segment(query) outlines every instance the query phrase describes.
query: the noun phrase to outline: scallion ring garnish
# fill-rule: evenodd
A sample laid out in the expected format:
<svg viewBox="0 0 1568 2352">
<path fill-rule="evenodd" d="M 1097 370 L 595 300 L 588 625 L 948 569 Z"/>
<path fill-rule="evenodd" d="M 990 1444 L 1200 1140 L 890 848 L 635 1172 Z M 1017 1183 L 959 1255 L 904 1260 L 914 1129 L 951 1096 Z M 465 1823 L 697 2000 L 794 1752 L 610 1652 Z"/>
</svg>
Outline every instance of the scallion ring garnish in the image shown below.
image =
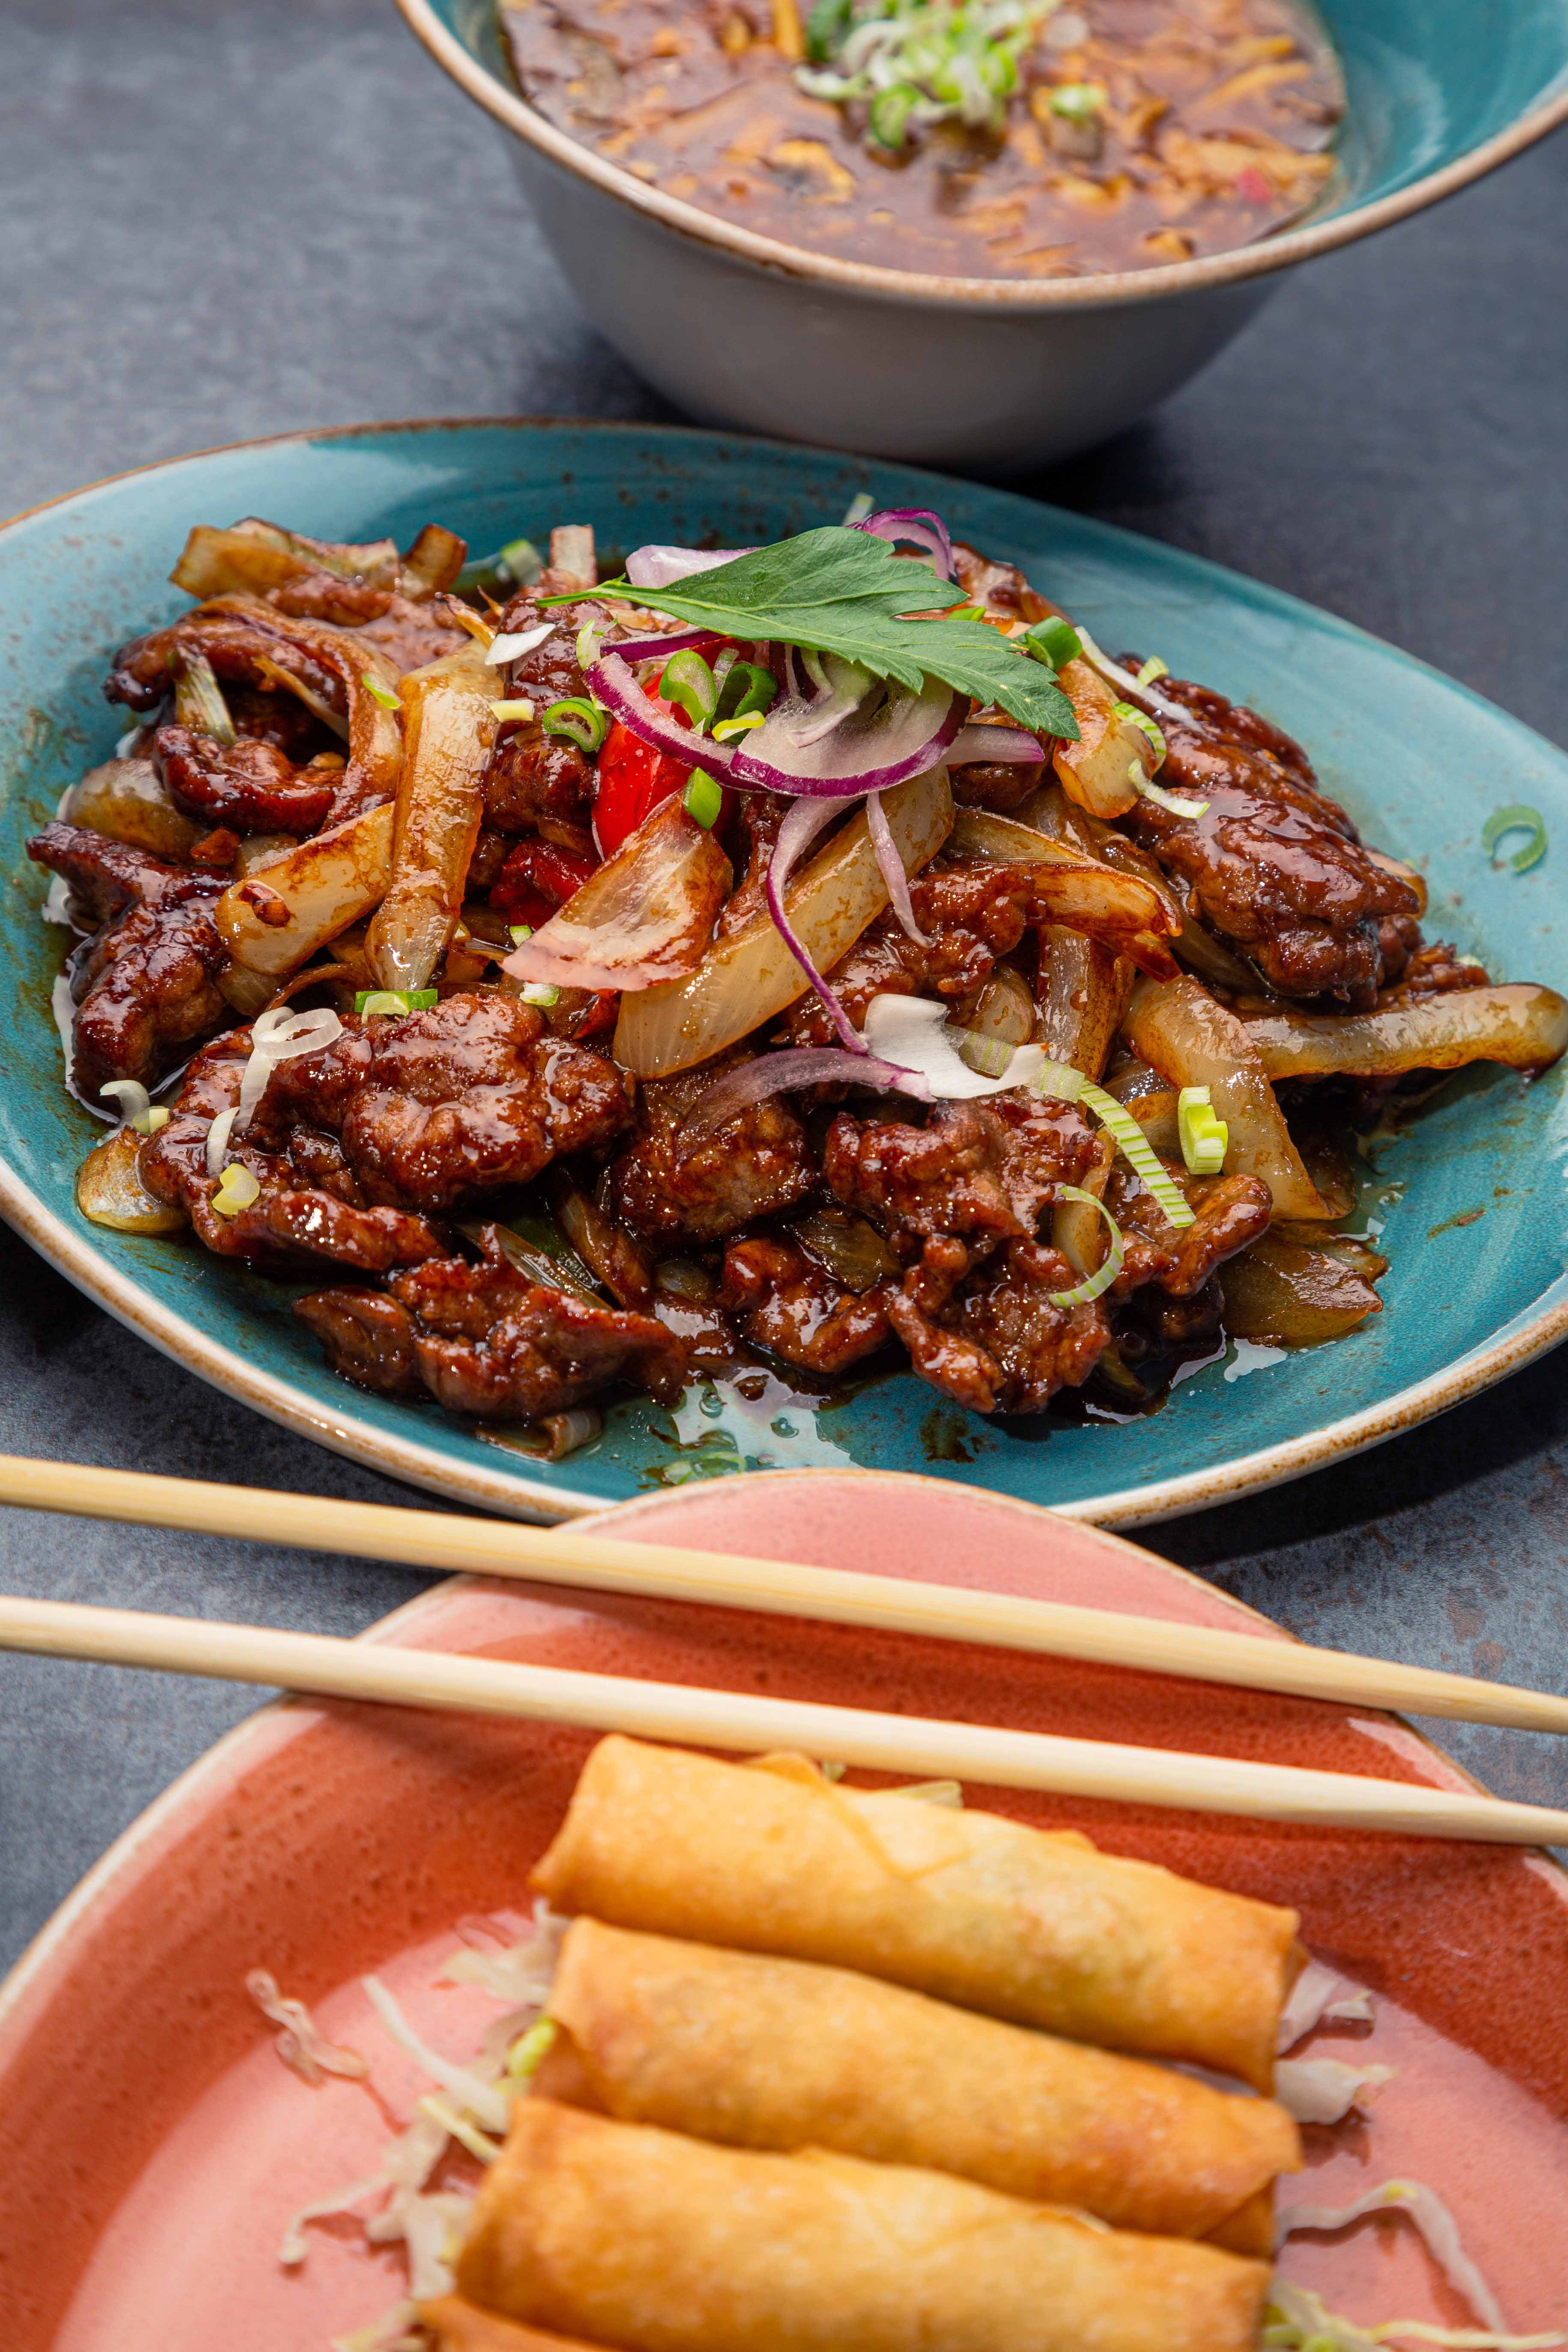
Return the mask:
<svg viewBox="0 0 1568 2352">
<path fill-rule="evenodd" d="M 771 671 L 757 663 L 737 660 L 728 670 L 722 681 L 717 709 L 718 725 L 740 719 L 751 722 L 764 716 L 778 694 L 778 685 Z"/>
<path fill-rule="evenodd" d="M 973 1031 L 963 1032 L 958 1050 L 962 1061 L 971 1069 L 987 1077 L 999 1078 L 1005 1076 L 1016 1050 L 1014 1045 L 1003 1039 Z"/>
<path fill-rule="evenodd" d="M 1153 719 L 1127 702 L 1118 701 L 1113 707 L 1113 715 L 1120 720 L 1136 727 L 1151 744 L 1155 755 L 1155 769 L 1163 763 L 1166 756 L 1166 743 L 1163 734 Z"/>
<path fill-rule="evenodd" d="M 499 721 L 525 723 L 532 720 L 535 714 L 534 706 L 531 700 L 521 698 L 495 699 L 489 704 L 491 714 Z"/>
<path fill-rule="evenodd" d="M 522 1002 L 542 1010 L 551 1007 L 558 1003 L 561 992 L 557 985 L 546 982 L 526 982 L 521 992 Z"/>
<path fill-rule="evenodd" d="M 722 811 L 722 787 L 709 772 L 700 767 L 693 770 L 682 794 L 682 805 L 688 814 L 705 830 L 710 830 Z"/>
<path fill-rule="evenodd" d="M 1034 1084 L 1042 1097 L 1083 1104 L 1104 1126 L 1173 1225 L 1183 1227 L 1194 1223 L 1194 1213 L 1157 1157 L 1138 1121 L 1119 1101 L 1070 1066 L 1047 1061 Z"/>
<path fill-rule="evenodd" d="M 1218 1118 L 1213 1108 L 1208 1085 L 1183 1087 L 1177 1097 L 1178 1130 L 1184 1160 L 1189 1171 L 1194 1175 L 1211 1175 L 1222 1172 L 1228 1145 L 1228 1124 Z"/>
<path fill-rule="evenodd" d="M 1078 1202 L 1095 1208 L 1109 1228 L 1110 1237 L 1106 1256 L 1099 1269 L 1068 1290 L 1046 1294 L 1053 1305 L 1067 1307 L 1093 1301 L 1110 1286 L 1121 1272 L 1126 1256 L 1122 1234 L 1114 1218 L 1096 1195 L 1078 1186 L 1063 1185 L 1058 1188 L 1056 1199 Z"/>
<path fill-rule="evenodd" d="M 608 731 L 608 719 L 604 711 L 589 698 L 574 697 L 557 700 L 545 709 L 540 721 L 543 733 L 571 740 L 586 754 L 593 755 L 602 747 Z"/>
<path fill-rule="evenodd" d="M 259 1181 L 252 1171 L 242 1163 L 230 1161 L 223 1170 L 216 1191 L 211 1196 L 209 1205 L 218 1214 L 230 1219 L 256 1202 L 260 1192 Z"/>
<path fill-rule="evenodd" d="M 1141 795 L 1176 816 L 1194 820 L 1202 816 L 1210 805 L 1209 800 L 1197 801 L 1187 796 L 1171 793 L 1150 780 L 1137 761 L 1130 764 L 1129 774 Z"/>
<path fill-rule="evenodd" d="M 575 655 L 579 668 L 585 672 L 598 657 L 600 623 L 592 619 L 581 625 L 575 639 Z"/>
<path fill-rule="evenodd" d="M 1059 670 L 1068 661 L 1082 657 L 1082 643 L 1077 631 L 1060 615 L 1053 615 L 1037 624 L 1027 631 L 1022 641 L 1025 649 L 1035 658 L 1054 670 Z"/>
<path fill-rule="evenodd" d="M 355 992 L 354 1011 L 358 1015 L 401 1017 L 413 1011 L 430 1008 L 438 1002 L 438 992 L 434 987 L 415 991 L 391 991 L 382 990 Z"/>
<path fill-rule="evenodd" d="M 496 570 L 503 572 L 518 585 L 526 585 L 536 578 L 543 568 L 543 560 L 538 548 L 527 538 L 520 538 L 503 546 L 496 560 Z"/>
<path fill-rule="evenodd" d="M 1515 873 L 1522 874 L 1537 865 L 1545 855 L 1548 845 L 1547 829 L 1541 813 L 1530 804 L 1510 804 L 1495 811 L 1487 820 L 1481 835 L 1483 848 L 1496 866 L 1495 852 L 1499 842 L 1508 832 L 1525 831 L 1533 836 L 1523 847 L 1510 855 L 1505 861 Z"/>
<path fill-rule="evenodd" d="M 872 100 L 868 115 L 868 127 L 874 142 L 892 153 L 903 148 L 910 114 L 920 103 L 921 92 L 913 84 L 901 83 L 877 93 Z"/>
<path fill-rule="evenodd" d="M 713 740 L 720 741 L 728 741 L 744 734 L 763 724 L 766 714 L 759 710 L 752 710 L 732 718 L 716 720 L 710 730 Z"/>
<path fill-rule="evenodd" d="M 876 502 L 868 490 L 861 490 L 852 499 L 843 519 L 843 527 L 850 528 L 858 524 L 873 512 Z M 837 15 L 839 11 L 839 0 L 823 0 L 823 4 L 813 11 L 807 28 L 808 54 L 815 58 L 820 54 L 812 45 L 815 38 L 815 28 L 826 9 Z"/>
<path fill-rule="evenodd" d="M 687 648 L 674 654 L 666 664 L 658 688 L 660 698 L 682 710 L 694 730 L 704 732 L 718 711 L 721 689 L 708 663 L 695 649 Z"/>
<path fill-rule="evenodd" d="M 1152 656 L 1141 666 L 1136 674 L 1136 682 L 1141 687 L 1145 687 L 1163 677 L 1170 675 L 1169 666 L 1158 656 Z"/>
<path fill-rule="evenodd" d="M 362 684 L 374 700 L 382 708 L 390 711 L 401 710 L 403 705 L 400 696 L 367 671 L 362 674 Z M 487 632 L 487 640 L 492 633 Z"/>
<path fill-rule="evenodd" d="M 1049 102 L 1051 110 L 1067 121 L 1082 124 L 1092 121 L 1106 106 L 1108 95 L 1104 86 L 1094 83 L 1061 84 L 1051 89 Z"/>
<path fill-rule="evenodd" d="M 511 2045 L 507 2055 L 505 2072 L 511 2084 L 527 2084 L 556 2039 L 559 2030 L 555 2021 L 543 2016 L 527 2029 Z"/>
<path fill-rule="evenodd" d="M 516 924 L 510 927 L 510 935 L 514 945 L 521 945 L 533 935 L 533 927 L 526 924 Z"/>
</svg>

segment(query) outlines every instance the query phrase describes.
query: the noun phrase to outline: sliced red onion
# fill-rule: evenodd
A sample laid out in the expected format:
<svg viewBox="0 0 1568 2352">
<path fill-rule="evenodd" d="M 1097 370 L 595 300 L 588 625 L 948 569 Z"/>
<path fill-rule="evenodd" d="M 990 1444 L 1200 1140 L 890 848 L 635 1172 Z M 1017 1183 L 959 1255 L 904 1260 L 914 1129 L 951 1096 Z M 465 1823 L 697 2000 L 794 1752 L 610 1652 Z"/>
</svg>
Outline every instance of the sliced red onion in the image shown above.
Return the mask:
<svg viewBox="0 0 1568 2352">
<path fill-rule="evenodd" d="M 939 577 L 950 582 L 954 576 L 951 538 L 942 521 L 932 510 L 898 509 L 879 510 L 849 527 L 895 544 L 902 543 L 921 546 L 931 558 Z"/>
<path fill-rule="evenodd" d="M 925 947 L 930 941 L 915 921 L 909 885 L 909 878 L 884 810 L 879 791 L 870 793 L 866 803 L 868 829 L 879 869 L 889 891 L 890 904 L 905 933 L 916 943 Z"/>
<path fill-rule="evenodd" d="M 635 586 L 647 589 L 662 589 L 688 577 L 720 567 L 756 550 L 751 548 L 701 551 L 675 544 L 650 543 L 633 551 L 625 563 L 625 577 Z"/>
<path fill-rule="evenodd" d="M 726 1074 L 704 1093 L 681 1125 L 682 1141 L 697 1141 L 723 1125 L 751 1105 L 778 1094 L 824 1083 L 844 1083 L 909 1094 L 923 1101 L 932 1099 L 927 1081 L 919 1074 L 868 1055 L 864 1051 L 851 1054 L 837 1047 L 806 1047 L 763 1055 Z"/>
<path fill-rule="evenodd" d="M 716 633 L 711 629 L 696 626 L 623 638 L 614 641 L 608 649 L 626 662 L 639 663 L 646 659 L 665 657 L 687 647 L 710 642 Z"/>
<path fill-rule="evenodd" d="M 919 693 L 875 681 L 826 734 L 819 732 L 820 703 L 788 694 L 776 702 L 763 723 L 735 745 L 728 772 L 738 784 L 797 795 L 839 797 L 888 789 L 938 766 L 959 729 L 969 699 L 939 679 L 927 679 Z M 855 668 L 828 656 L 826 667 L 836 696 L 854 683 L 843 674 Z"/>
<path fill-rule="evenodd" d="M 946 751 L 950 767 L 973 762 L 1010 764 L 1042 764 L 1048 755 L 1039 738 L 1023 728 L 980 722 L 963 725 Z"/>
<path fill-rule="evenodd" d="M 852 794 L 832 800 L 801 795 L 785 816 L 771 856 L 764 881 L 765 897 L 772 919 L 822 1004 L 848 1055 L 858 1059 L 868 1057 L 869 1049 L 854 1027 L 837 996 L 822 975 L 791 924 L 786 911 L 784 894 L 799 857 L 833 818 L 858 795 Z"/>
<path fill-rule="evenodd" d="M 722 781 L 731 777 L 735 754 L 732 746 L 696 735 L 688 726 L 679 724 L 647 694 L 623 656 L 629 648 L 602 651 L 586 673 L 587 682 L 598 701 L 643 741 L 689 766 L 700 761 L 704 768 Z M 668 650 L 679 649 L 672 641 L 666 641 Z"/>
</svg>

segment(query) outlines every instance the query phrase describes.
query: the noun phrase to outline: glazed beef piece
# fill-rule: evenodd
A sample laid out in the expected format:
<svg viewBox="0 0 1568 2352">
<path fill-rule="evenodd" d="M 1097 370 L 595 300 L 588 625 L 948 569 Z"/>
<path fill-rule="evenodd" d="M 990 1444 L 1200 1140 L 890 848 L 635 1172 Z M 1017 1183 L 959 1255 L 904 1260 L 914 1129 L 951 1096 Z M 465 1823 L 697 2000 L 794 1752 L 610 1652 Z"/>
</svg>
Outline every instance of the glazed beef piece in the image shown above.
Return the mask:
<svg viewBox="0 0 1568 2352">
<path fill-rule="evenodd" d="M 1332 995 L 1361 1010 L 1372 1006 L 1384 976 L 1382 929 L 1388 919 L 1419 915 L 1421 896 L 1413 882 L 1364 847 L 1346 814 L 1319 792 L 1300 748 L 1254 713 L 1202 687 L 1166 679 L 1160 688 L 1193 712 L 1193 724 L 1162 720 L 1168 750 L 1161 785 L 1209 803 L 1198 819 L 1177 815 L 1142 797 L 1124 822 L 1134 838 L 1152 851 L 1196 918 L 1245 951 L 1279 992 L 1296 997 Z"/>
<path fill-rule="evenodd" d="M 616 1162 L 614 1183 L 617 1213 L 634 1232 L 651 1240 L 711 1241 L 729 1234 L 755 1219 L 799 1207 L 813 1194 L 816 1181 L 804 1130 L 794 1112 L 777 1097 L 748 1107 L 710 1133 L 695 1139 L 682 1137 L 682 1123 L 710 1087 L 726 1073 L 752 1058 L 743 1051 L 733 1051 L 682 1076 L 645 1083 L 639 1090 L 637 1139 Z"/>
<path fill-rule="evenodd" d="M 514 635 L 550 624 L 553 634 L 505 667 L 505 697 L 532 700 L 537 718 L 531 722 L 507 725 L 497 742 L 484 783 L 487 822 L 506 833 L 527 833 L 552 823 L 582 830 L 587 825 L 594 772 L 590 761 L 573 741 L 544 734 L 539 720 L 555 700 L 584 698 L 588 690 L 574 651 L 579 629 L 590 620 L 603 626 L 605 615 L 594 604 L 569 605 L 542 612 L 531 595 L 515 596 L 500 616 L 500 633 Z"/>
<path fill-rule="evenodd" d="M 886 1284 L 861 1294 L 847 1289 L 790 1238 L 755 1237 L 731 1243 L 726 1250 L 720 1307 L 737 1317 L 744 1338 L 784 1360 L 826 1379 L 837 1378 L 887 1342 L 889 1336 Z"/>
<path fill-rule="evenodd" d="M 153 738 L 154 761 L 172 798 L 186 814 L 240 832 L 286 832 L 299 836 L 312 834 L 324 823 L 343 773 L 341 755 L 327 755 L 322 763 L 296 767 L 281 750 L 261 740 L 244 738 L 230 747 L 176 725 L 160 726 Z"/>
<path fill-rule="evenodd" d="M 915 921 L 927 939 L 924 946 L 906 934 L 891 908 L 880 915 L 827 976 L 854 1024 L 861 1026 L 868 1005 L 881 993 L 932 994 L 956 1002 L 987 980 L 997 961 L 1019 944 L 1029 919 L 1032 886 L 1025 869 L 975 864 L 931 871 L 910 882 L 910 900 Z M 792 1045 L 832 1045 L 837 1037 L 816 998 L 801 998 L 786 1018 L 783 1033 Z"/>
<path fill-rule="evenodd" d="M 68 880 L 75 907 L 100 930 L 72 961 L 72 992 L 77 1003 L 72 1058 L 72 1081 L 83 1097 L 96 1101 L 101 1084 L 116 1077 L 156 1084 L 190 1048 L 232 1015 L 216 983 L 228 959 L 213 922 L 211 908 L 224 887 L 224 877 L 175 867 L 96 832 L 56 822 L 28 842 L 28 856 Z"/>
<path fill-rule="evenodd" d="M 216 1255 L 241 1259 L 277 1271 L 323 1259 L 366 1274 L 382 1274 L 438 1254 L 447 1243 L 426 1219 L 395 1207 L 367 1205 L 347 1165 L 325 1138 L 310 1138 L 303 1151 L 264 1149 L 247 1130 L 232 1134 L 223 1158 L 247 1166 L 261 1186 L 258 1199 L 230 1217 L 212 1208 L 217 1181 L 207 1173 L 207 1138 L 212 1120 L 237 1106 L 250 1045 L 249 1031 L 240 1028 L 213 1042 L 195 1057 L 175 1099 L 170 1121 L 140 1150 L 141 1180 L 154 1196 L 184 1210 L 202 1244 Z"/>
<path fill-rule="evenodd" d="M 1150 1283 L 1175 1300 L 1193 1299 L 1206 1288 L 1220 1265 L 1268 1232 L 1273 1205 L 1268 1187 L 1257 1177 L 1242 1174 L 1182 1181 L 1182 1189 L 1194 1213 L 1194 1223 L 1181 1229 L 1171 1224 L 1154 1198 L 1120 1158 L 1113 1166 L 1105 1196 L 1107 1206 L 1124 1234 L 1126 1249 L 1123 1267 L 1110 1291 L 1118 1299 Z"/>
<path fill-rule="evenodd" d="M 1093 1138 L 1080 1113 L 1070 1105 L 1017 1093 L 979 1101 L 938 1103 L 923 1128 L 900 1121 L 864 1120 L 842 1112 L 828 1131 L 823 1159 L 823 1177 L 835 1197 L 915 1254 L 926 1240 L 958 1238 L 973 1258 L 1005 1239 L 1033 1238 L 1041 1212 L 1062 1183 L 1079 1184 L 1097 1155 Z"/>
<path fill-rule="evenodd" d="M 560 1154 L 595 1150 L 614 1140 L 632 1121 L 631 1084 L 615 1065 L 585 1047 L 550 1034 L 538 1010 L 499 993 L 462 992 L 405 1017 L 345 1016 L 342 1035 L 324 1051 L 278 1065 L 246 1132 L 264 1150 L 289 1151 L 299 1132 L 333 1137 L 365 1200 L 443 1214 L 494 1187 L 526 1182 Z"/>
<path fill-rule="evenodd" d="M 1042 619 L 1053 609 L 1030 585 L 1024 574 L 1016 566 L 986 558 L 966 543 L 955 541 L 952 545 L 954 574 L 968 601 L 1001 619 L 1030 625 Z"/>
<path fill-rule="evenodd" d="M 950 780 L 954 800 L 962 805 L 981 808 L 1000 814 L 1011 814 L 1039 787 L 1045 773 L 1044 764 L 971 762 L 951 768 Z"/>
<path fill-rule="evenodd" d="M 718 919 L 717 936 L 725 939 L 766 914 L 765 877 L 779 832 L 791 803 L 784 795 L 761 791 L 738 793 L 732 857 L 742 877 Z M 744 850 L 743 868 L 740 851 Z"/>
<path fill-rule="evenodd" d="M 388 1297 L 336 1287 L 300 1301 L 295 1311 L 320 1338 L 333 1369 L 364 1385 L 395 1394 L 412 1393 L 421 1384 L 447 1409 L 493 1419 L 533 1419 L 569 1409 L 616 1383 L 642 1386 L 666 1404 L 678 1400 L 686 1372 L 682 1344 L 658 1320 L 536 1282 L 510 1265 L 487 1236 L 487 1257 L 479 1265 L 460 1257 L 440 1257 L 391 1277 Z"/>
<path fill-rule="evenodd" d="M 928 1244 L 921 1266 L 907 1278 L 889 1313 L 920 1374 L 954 1402 L 978 1412 L 1035 1413 L 1042 1411 L 1061 1387 L 1082 1385 L 1110 1339 L 1110 1329 L 1099 1300 L 1063 1307 L 1050 1295 L 1069 1289 L 1078 1279 L 1066 1257 L 1047 1244 L 1016 1238 L 973 1273 L 953 1283 L 955 1244 Z"/>
<path fill-rule="evenodd" d="M 468 632 L 449 621 L 443 598 L 415 602 L 395 593 L 383 614 L 372 615 L 355 631 L 358 637 L 378 648 L 400 675 L 423 667 L 458 650 L 468 640 Z M 274 599 L 283 610 L 292 609 L 282 604 L 282 591 L 276 593 Z"/>
</svg>

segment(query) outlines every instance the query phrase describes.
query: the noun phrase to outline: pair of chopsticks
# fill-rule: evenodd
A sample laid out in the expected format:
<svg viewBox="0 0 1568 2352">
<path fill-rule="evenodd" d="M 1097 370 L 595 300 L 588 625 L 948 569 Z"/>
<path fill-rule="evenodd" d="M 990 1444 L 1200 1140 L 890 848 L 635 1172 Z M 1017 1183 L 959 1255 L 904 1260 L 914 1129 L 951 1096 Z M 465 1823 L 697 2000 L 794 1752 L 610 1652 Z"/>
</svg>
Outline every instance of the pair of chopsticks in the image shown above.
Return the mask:
<svg viewBox="0 0 1568 2352">
<path fill-rule="evenodd" d="M 1396 1781 L 896 1715 L 63 1602 L 0 1598 L 0 1647 L 273 1685 L 303 1694 L 512 1717 L 740 1751 L 789 1748 L 866 1768 L 1264 1819 L 1512 1843 L 1568 1844 L 1568 1812 Z M 1568 1700 L 1512 1686 L 1261 1637 L 1040 1601 L 635 1541 L 565 1527 L 542 1528 L 0 1455 L 0 1504 L 582 1589 L 658 1596 L 1016 1649 L 1292 1695 L 1544 1731 L 1568 1732 Z"/>
</svg>

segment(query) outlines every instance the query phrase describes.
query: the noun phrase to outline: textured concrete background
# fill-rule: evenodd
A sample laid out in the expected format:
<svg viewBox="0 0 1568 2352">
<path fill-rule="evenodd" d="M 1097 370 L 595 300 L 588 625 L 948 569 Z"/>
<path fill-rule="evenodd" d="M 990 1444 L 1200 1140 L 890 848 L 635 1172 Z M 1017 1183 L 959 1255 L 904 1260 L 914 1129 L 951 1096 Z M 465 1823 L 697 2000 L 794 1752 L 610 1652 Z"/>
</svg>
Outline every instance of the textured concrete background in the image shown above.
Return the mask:
<svg viewBox="0 0 1568 2352">
<path fill-rule="evenodd" d="M 250 435 L 376 417 L 516 413 L 656 418 L 666 413 L 587 327 L 521 206 L 495 131 L 419 54 L 384 0 L 8 0 L 0 35 L 0 513 L 124 467 Z M 1568 362 L 1568 140 L 1563 137 L 1444 209 L 1295 278 L 1239 344 L 1150 425 L 1031 486 L 1042 495 L 1195 550 L 1325 604 L 1457 675 L 1559 740 L 1568 740 L 1568 553 L 1561 478 Z M 1568 1359 L 1556 1358 L 1408 1439 L 1297 1486 L 1150 1533 L 1151 1545 L 1318 1640 L 1568 1689 Z M 286 1435 L 165 1365 L 0 1230 L 0 1448 L 367 1498 L 420 1500 Z M 0 1659 L 0 1965 L 13 1957 L 100 1851 L 177 1771 L 256 1703 L 254 1693 L 107 1669 Z M 414 1593 L 421 1579 L 354 1563 L 11 1514 L 0 1520 L 5 1590 L 351 1633 Z M 1500 1790 L 1568 1803 L 1568 1760 L 1527 1735 L 1448 1733 L 1448 1743 Z"/>
</svg>

